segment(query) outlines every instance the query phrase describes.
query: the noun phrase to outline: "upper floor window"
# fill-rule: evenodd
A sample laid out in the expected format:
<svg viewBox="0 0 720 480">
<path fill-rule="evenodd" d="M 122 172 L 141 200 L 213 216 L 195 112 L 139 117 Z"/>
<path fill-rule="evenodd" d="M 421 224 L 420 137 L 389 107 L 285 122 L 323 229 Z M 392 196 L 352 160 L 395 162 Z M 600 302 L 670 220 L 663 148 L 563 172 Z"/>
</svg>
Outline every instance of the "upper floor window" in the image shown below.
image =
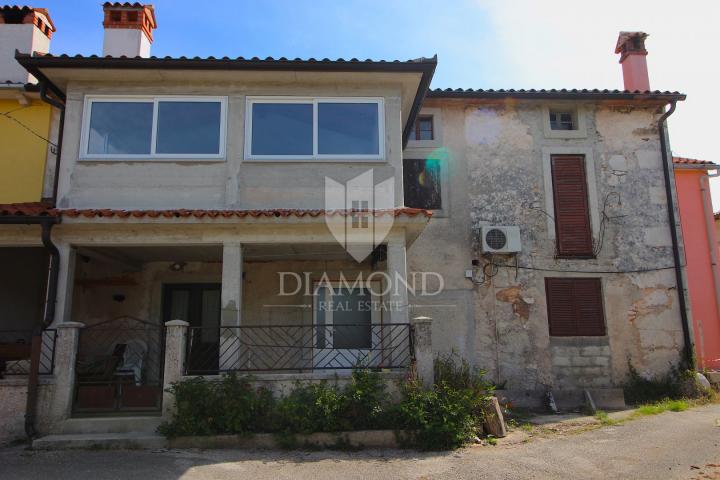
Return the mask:
<svg viewBox="0 0 720 480">
<path fill-rule="evenodd" d="M 218 158 L 223 158 L 225 154 L 226 99 L 222 97 L 87 97 L 86 102 L 81 157 L 89 159 L 107 159 Z"/>
<path fill-rule="evenodd" d="M 554 207 L 554 216 L 557 242 L 557 253 L 560 258 L 595 258 L 589 208 L 589 203 L 585 159 L 583 155 L 551 155 L 551 167 Z"/>
<path fill-rule="evenodd" d="M 549 112 L 551 130 L 577 130 L 576 113 L 570 110 L 559 110 L 551 109 Z"/>
<path fill-rule="evenodd" d="M 405 207 L 418 208 L 430 210 L 438 210 L 443 208 L 442 204 L 441 185 L 441 169 L 440 160 L 431 158 L 426 159 L 404 159 L 403 163 Z"/>
<path fill-rule="evenodd" d="M 411 139 L 419 141 L 423 141 L 434 140 L 434 125 L 433 116 L 429 115 L 422 115 L 417 118 L 410 135 Z"/>
<path fill-rule="evenodd" d="M 245 158 L 252 160 L 283 160 L 288 161 L 345 159 L 358 160 L 381 160 L 384 156 L 384 110 L 382 98 L 308 98 L 286 97 L 248 97 L 246 123 Z"/>
</svg>

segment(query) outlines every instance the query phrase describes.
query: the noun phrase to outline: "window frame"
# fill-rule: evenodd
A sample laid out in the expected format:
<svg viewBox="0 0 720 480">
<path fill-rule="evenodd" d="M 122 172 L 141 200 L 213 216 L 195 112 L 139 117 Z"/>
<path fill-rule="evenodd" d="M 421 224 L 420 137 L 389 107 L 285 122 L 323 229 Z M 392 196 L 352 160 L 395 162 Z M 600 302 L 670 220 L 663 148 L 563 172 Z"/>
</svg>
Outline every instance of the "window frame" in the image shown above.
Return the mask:
<svg viewBox="0 0 720 480">
<path fill-rule="evenodd" d="M 86 95 L 84 99 L 79 159 L 93 161 L 164 161 L 190 160 L 197 161 L 217 161 L 226 159 L 227 117 L 228 96 L 207 96 L 195 95 L 191 96 L 179 95 Z M 219 150 L 217 154 L 203 153 L 199 154 L 195 153 L 184 154 L 176 153 L 156 153 L 158 124 L 158 106 L 159 102 L 190 102 L 207 103 L 216 102 L 220 104 Z M 88 152 L 92 106 L 94 102 L 132 103 L 136 102 L 153 103 L 153 113 L 150 152 L 141 154 L 100 154 Z"/>
<path fill-rule="evenodd" d="M 602 338 L 608 336 L 608 327 L 606 314 L 604 288 L 602 277 L 586 277 L 565 276 L 561 277 L 545 277 L 544 282 L 547 317 L 548 329 L 549 338 Z M 573 311 L 573 322 L 574 330 L 573 334 L 565 334 L 558 331 L 559 327 L 553 317 L 553 308 L 554 300 L 561 300 L 552 298 L 551 287 L 551 283 L 556 281 L 561 282 L 571 282 L 570 290 L 565 293 L 571 301 L 570 303 Z M 581 306 L 576 295 L 576 282 L 584 282 L 590 281 L 597 286 L 596 292 L 599 300 L 597 305 L 598 309 L 600 324 L 586 325 L 581 329 L 578 322 L 581 317 L 579 311 Z M 596 333 L 589 334 L 587 333 L 581 334 L 579 330 L 591 330 L 598 329 Z"/>
<path fill-rule="evenodd" d="M 419 114 L 416 119 L 412 129 L 412 133 L 414 133 L 414 140 L 420 142 L 431 142 L 435 140 L 435 122 L 434 115 L 430 114 Z M 418 124 L 422 119 L 426 120 L 429 119 L 430 121 L 430 129 L 431 139 L 425 139 L 419 138 L 420 134 L 420 130 L 418 128 Z"/>
<path fill-rule="evenodd" d="M 291 96 L 247 96 L 245 106 L 244 157 L 245 161 L 262 162 L 325 162 L 348 161 L 382 162 L 386 161 L 385 142 L 385 111 L 384 98 L 380 97 L 313 97 Z M 313 154 L 309 155 L 252 155 L 252 108 L 255 103 L 271 103 L 282 104 L 286 103 L 303 104 L 311 104 L 313 108 L 312 132 L 313 140 Z M 378 105 L 378 154 L 322 154 L 318 152 L 319 141 L 318 118 L 318 107 L 319 103 L 373 103 Z"/>
<path fill-rule="evenodd" d="M 585 105 L 577 102 L 556 102 L 558 103 L 543 104 L 541 109 L 543 118 L 542 118 L 544 137 L 551 139 L 570 139 L 587 138 L 587 133 L 586 118 L 587 113 Z M 572 113 L 573 117 L 575 129 L 571 130 L 555 130 L 551 128 L 550 113 L 552 110 Z"/>
</svg>

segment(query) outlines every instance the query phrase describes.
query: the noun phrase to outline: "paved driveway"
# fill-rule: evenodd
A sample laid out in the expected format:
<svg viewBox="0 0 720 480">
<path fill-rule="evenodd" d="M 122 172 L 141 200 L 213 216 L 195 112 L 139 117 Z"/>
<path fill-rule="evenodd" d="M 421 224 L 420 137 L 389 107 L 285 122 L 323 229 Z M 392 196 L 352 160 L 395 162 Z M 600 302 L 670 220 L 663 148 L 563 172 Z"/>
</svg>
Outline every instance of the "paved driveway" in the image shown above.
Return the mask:
<svg viewBox="0 0 720 480">
<path fill-rule="evenodd" d="M 679 413 L 667 413 L 584 433 L 530 441 L 526 443 L 492 447 L 473 447 L 450 453 L 423 453 L 402 451 L 322 452 L 276 452 L 223 450 L 211 451 L 93 451 L 29 452 L 17 447 L 0 450 L 0 480 L 37 478 L 54 480 L 75 479 L 89 480 L 102 479 L 252 479 L 301 478 L 310 480 L 356 478 L 411 478 L 594 479 L 620 478 L 625 479 L 720 479 L 720 405 L 711 405 Z"/>
</svg>

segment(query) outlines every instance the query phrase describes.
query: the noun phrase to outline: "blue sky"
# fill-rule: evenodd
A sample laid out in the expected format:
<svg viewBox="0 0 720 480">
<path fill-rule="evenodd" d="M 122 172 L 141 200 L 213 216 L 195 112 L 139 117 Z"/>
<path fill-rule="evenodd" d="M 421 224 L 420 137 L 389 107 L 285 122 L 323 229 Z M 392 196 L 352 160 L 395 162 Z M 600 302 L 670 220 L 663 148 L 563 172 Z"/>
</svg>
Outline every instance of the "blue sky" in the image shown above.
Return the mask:
<svg viewBox="0 0 720 480">
<path fill-rule="evenodd" d="M 618 30 L 642 30 L 651 34 L 647 42 L 651 87 L 687 92 L 689 100 L 679 105 L 669 124 L 673 151 L 682 156 L 720 161 L 720 148 L 716 144 L 717 80 L 720 76 L 720 63 L 716 60 L 720 45 L 715 23 L 720 16 L 720 2 L 709 0 L 687 0 L 679 4 L 673 0 L 605 0 L 601 2 L 586 0 L 271 0 L 155 0 L 158 25 L 151 53 L 160 56 L 264 56 L 395 59 L 406 59 L 437 54 L 440 59 L 432 87 L 515 88 L 622 88 L 621 70 L 613 51 Z M 46 0 L 36 5 L 48 8 L 58 30 L 52 40 L 51 53 L 100 54 L 102 47 L 102 9 L 100 0 Z M 720 210 L 720 188 L 713 188 L 715 207 Z"/>
</svg>

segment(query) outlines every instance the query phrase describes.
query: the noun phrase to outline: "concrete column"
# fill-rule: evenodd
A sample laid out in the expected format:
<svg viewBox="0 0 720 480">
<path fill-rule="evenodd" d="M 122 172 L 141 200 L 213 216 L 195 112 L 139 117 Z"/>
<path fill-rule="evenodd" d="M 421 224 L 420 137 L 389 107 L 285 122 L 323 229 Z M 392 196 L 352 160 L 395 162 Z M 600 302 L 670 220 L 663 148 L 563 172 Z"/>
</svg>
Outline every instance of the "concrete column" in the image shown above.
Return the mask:
<svg viewBox="0 0 720 480">
<path fill-rule="evenodd" d="M 241 325 L 243 272 L 243 263 L 242 246 L 237 243 L 224 243 L 223 250 L 221 304 L 221 327 L 233 327 Z M 239 329 L 223 329 L 220 340 L 220 369 L 225 370 L 239 367 L 240 355 L 239 343 L 240 333 Z"/>
<path fill-rule="evenodd" d="M 84 323 L 74 322 L 64 322 L 56 325 L 57 335 L 55 348 L 54 383 L 54 399 L 52 403 L 51 422 L 55 424 L 63 421 L 71 415 L 76 376 L 76 363 L 79 341 L 80 329 L 84 327 Z"/>
<path fill-rule="evenodd" d="M 60 254 L 60 260 L 55 317 L 51 326 L 52 328 L 64 322 L 71 322 L 73 290 L 75 273 L 76 256 L 76 252 L 74 248 L 67 244 L 59 244 L 58 247 Z"/>
<path fill-rule="evenodd" d="M 392 284 L 390 291 L 389 306 L 391 323 L 408 323 L 409 319 L 408 314 L 408 292 L 406 286 L 407 278 L 406 247 L 404 237 L 399 237 L 398 239 L 390 240 L 387 246 L 387 273 Z"/>
<path fill-rule="evenodd" d="M 175 410 L 175 399 L 172 394 L 167 392 L 172 383 L 182 380 L 185 365 L 186 345 L 186 336 L 189 323 L 182 320 L 172 320 L 165 323 L 166 328 L 164 369 L 163 382 L 163 404 L 162 413 L 164 418 L 169 420 Z"/>
<path fill-rule="evenodd" d="M 434 382 L 434 355 L 432 345 L 432 318 L 419 316 L 412 319 L 411 323 L 413 330 L 413 344 L 416 370 L 418 377 L 426 388 L 430 388 Z"/>
</svg>

